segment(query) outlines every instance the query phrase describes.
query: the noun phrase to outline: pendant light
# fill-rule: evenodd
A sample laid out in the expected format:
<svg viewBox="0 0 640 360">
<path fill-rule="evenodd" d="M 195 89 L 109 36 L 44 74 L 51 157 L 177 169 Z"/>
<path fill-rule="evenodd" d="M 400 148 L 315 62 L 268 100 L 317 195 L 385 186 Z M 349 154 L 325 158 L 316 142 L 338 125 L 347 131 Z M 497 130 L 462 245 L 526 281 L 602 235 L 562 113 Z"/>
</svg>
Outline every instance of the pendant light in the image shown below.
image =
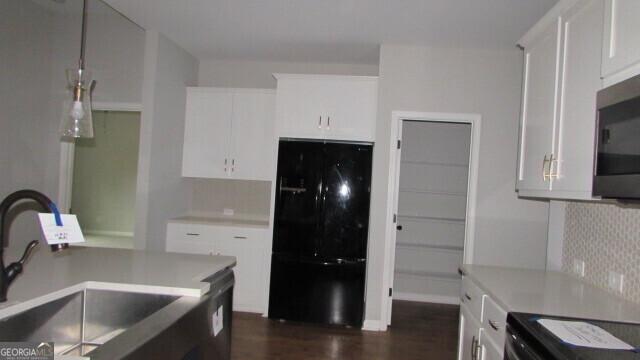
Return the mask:
<svg viewBox="0 0 640 360">
<path fill-rule="evenodd" d="M 77 69 L 66 69 L 66 75 L 68 83 L 68 88 L 71 92 L 71 97 L 65 100 L 60 128 L 60 135 L 64 138 L 93 138 L 94 134 L 93 127 L 91 103 L 90 93 L 94 82 L 91 77 L 91 73 L 85 69 L 85 53 L 87 10 L 87 0 L 83 0 L 81 38 L 80 57 Z"/>
</svg>

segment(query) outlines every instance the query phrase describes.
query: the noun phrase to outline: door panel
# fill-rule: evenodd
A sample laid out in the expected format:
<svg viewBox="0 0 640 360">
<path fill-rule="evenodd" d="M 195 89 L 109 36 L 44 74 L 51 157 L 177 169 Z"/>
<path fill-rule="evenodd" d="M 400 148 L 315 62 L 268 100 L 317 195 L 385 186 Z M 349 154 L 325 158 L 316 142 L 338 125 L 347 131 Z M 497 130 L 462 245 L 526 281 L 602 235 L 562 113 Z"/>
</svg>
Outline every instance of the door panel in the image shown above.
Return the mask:
<svg viewBox="0 0 640 360">
<path fill-rule="evenodd" d="M 233 95 L 233 113 L 231 158 L 233 163 L 231 165 L 231 177 L 238 179 L 272 181 L 272 175 L 274 142 L 273 138 L 275 110 L 275 95 L 266 93 L 246 93 L 240 92 Z"/>
<path fill-rule="evenodd" d="M 549 190 L 551 184 L 543 179 L 543 165 L 544 157 L 550 155 L 553 151 L 553 131 L 556 119 L 558 78 L 559 74 L 559 58 L 560 22 L 553 24 L 535 43 L 525 49 L 525 78 L 523 107 L 521 129 L 521 146 L 518 190 Z"/>
<path fill-rule="evenodd" d="M 366 258 L 369 215 L 372 154 L 372 146 L 334 143 L 326 143 L 324 147 L 324 170 L 322 200 L 322 235 L 318 253 L 320 257 L 325 258 L 362 259 Z"/>
<path fill-rule="evenodd" d="M 580 198 L 579 192 L 585 198 L 591 198 L 592 184 L 597 90 L 601 90 L 602 82 L 600 77 L 603 18 L 603 4 L 601 0 L 592 0 L 581 2 L 568 14 L 564 23 L 565 34 L 564 39 L 564 50 L 561 112 L 557 132 L 557 156 L 559 161 L 554 166 L 554 172 L 559 173 L 559 178 L 552 180 L 552 190 L 572 192 Z"/>
<path fill-rule="evenodd" d="M 324 102 L 326 97 L 324 83 L 321 81 L 316 81 L 305 79 L 286 79 L 278 81 L 277 110 L 277 134 L 281 137 L 309 138 L 318 139 L 325 138 L 324 129 L 323 125 L 326 120 L 326 114 Z"/>
<path fill-rule="evenodd" d="M 634 0 L 606 0 L 606 15 L 605 36 L 603 56 L 602 76 L 607 77 L 640 62 L 640 21 L 637 20 L 640 16 L 640 1 Z"/>
<path fill-rule="evenodd" d="M 358 327 L 362 326 L 364 307 L 364 291 L 365 263 L 341 264 L 330 262 L 319 262 L 288 258 L 283 256 L 273 255 L 272 262 L 269 313 L 269 318 L 339 325 L 349 325 Z"/>
<path fill-rule="evenodd" d="M 280 141 L 279 148 L 274 221 L 273 252 L 304 256 L 317 256 L 317 241 L 321 235 L 319 226 L 320 214 L 320 205 L 322 157 L 322 143 L 315 142 Z"/>
<path fill-rule="evenodd" d="M 377 81 L 369 80 L 350 80 L 333 80 L 327 84 L 325 98 L 327 102 L 326 112 L 329 117 L 325 123 L 327 138 L 340 140 L 373 141 L 375 137 L 375 124 L 377 108 Z"/>
<path fill-rule="evenodd" d="M 228 159 L 228 153 L 229 139 L 231 135 L 232 107 L 232 94 L 224 92 L 189 88 L 188 92 L 186 109 L 182 175 L 188 177 L 219 178 L 228 178 L 228 168 L 225 164 Z"/>
</svg>

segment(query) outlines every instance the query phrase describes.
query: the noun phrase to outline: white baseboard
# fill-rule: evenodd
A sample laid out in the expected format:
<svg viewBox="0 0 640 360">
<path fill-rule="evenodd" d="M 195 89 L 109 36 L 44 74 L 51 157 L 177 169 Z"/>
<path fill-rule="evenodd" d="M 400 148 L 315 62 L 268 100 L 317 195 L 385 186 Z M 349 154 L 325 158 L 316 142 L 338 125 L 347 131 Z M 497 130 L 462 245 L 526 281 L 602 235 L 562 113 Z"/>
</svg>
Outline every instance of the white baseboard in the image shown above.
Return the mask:
<svg viewBox="0 0 640 360">
<path fill-rule="evenodd" d="M 264 315 L 264 309 L 258 306 L 253 305 L 249 305 L 234 303 L 233 306 L 233 311 L 238 312 L 256 313 L 262 315 Z"/>
<path fill-rule="evenodd" d="M 384 331 L 384 330 L 381 326 L 381 322 L 378 320 L 365 320 L 362 327 L 362 330 L 367 331 Z"/>
<path fill-rule="evenodd" d="M 406 293 L 398 292 L 394 292 L 393 297 L 394 300 L 400 300 L 420 302 L 433 303 L 444 304 L 459 305 L 461 300 L 456 296 L 431 295 L 427 294 Z"/>
</svg>

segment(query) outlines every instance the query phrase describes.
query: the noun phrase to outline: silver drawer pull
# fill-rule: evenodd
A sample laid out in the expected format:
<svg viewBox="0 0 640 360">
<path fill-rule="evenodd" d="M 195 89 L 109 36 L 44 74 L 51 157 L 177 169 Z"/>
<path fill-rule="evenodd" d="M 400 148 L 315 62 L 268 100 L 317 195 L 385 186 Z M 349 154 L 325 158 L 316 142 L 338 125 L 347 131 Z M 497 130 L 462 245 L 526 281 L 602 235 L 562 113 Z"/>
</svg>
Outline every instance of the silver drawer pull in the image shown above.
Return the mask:
<svg viewBox="0 0 640 360">
<path fill-rule="evenodd" d="M 187 236 L 200 236 L 200 234 L 196 233 L 186 233 Z"/>
<path fill-rule="evenodd" d="M 465 293 L 465 297 L 469 300 L 472 300 L 471 296 L 467 293 Z"/>
<path fill-rule="evenodd" d="M 234 239 L 247 239 L 247 237 L 245 236 L 234 236 Z"/>
<path fill-rule="evenodd" d="M 488 322 L 491 328 L 496 331 L 499 331 L 500 327 L 495 321 L 491 320 L 488 321 Z"/>
</svg>

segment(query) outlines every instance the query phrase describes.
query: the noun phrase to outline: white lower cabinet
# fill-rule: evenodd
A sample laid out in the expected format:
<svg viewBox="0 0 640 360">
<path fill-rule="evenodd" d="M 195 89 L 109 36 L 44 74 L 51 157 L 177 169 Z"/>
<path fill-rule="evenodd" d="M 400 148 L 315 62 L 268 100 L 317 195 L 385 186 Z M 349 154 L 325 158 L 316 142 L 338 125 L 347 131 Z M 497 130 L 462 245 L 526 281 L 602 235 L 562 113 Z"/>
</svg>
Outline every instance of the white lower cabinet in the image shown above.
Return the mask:
<svg viewBox="0 0 640 360">
<path fill-rule="evenodd" d="M 458 353 L 458 360 L 479 360 L 478 353 L 480 349 L 479 344 L 480 329 L 481 327 L 480 320 L 475 317 L 464 303 L 462 302 L 460 312 L 459 344 Z"/>
<path fill-rule="evenodd" d="M 506 322 L 507 312 L 500 307 L 490 296 L 486 294 L 465 275 L 462 282 L 461 297 L 458 360 L 502 360 L 504 351 Z"/>
<path fill-rule="evenodd" d="M 480 330 L 479 343 L 479 350 L 480 354 L 477 360 L 503 360 L 503 351 L 504 343 L 502 347 L 496 344 L 487 334 L 487 330 L 483 328 Z"/>
<path fill-rule="evenodd" d="M 178 222 L 169 222 L 167 226 L 167 232 L 166 251 L 171 252 L 198 254 L 232 256 L 236 257 L 236 265 L 233 270 L 235 277 L 233 311 L 239 311 L 260 313 L 264 312 L 267 279 L 263 268 L 265 263 L 266 254 L 265 250 L 269 232 L 267 228 L 256 228 L 201 224 L 193 224 Z"/>
</svg>

